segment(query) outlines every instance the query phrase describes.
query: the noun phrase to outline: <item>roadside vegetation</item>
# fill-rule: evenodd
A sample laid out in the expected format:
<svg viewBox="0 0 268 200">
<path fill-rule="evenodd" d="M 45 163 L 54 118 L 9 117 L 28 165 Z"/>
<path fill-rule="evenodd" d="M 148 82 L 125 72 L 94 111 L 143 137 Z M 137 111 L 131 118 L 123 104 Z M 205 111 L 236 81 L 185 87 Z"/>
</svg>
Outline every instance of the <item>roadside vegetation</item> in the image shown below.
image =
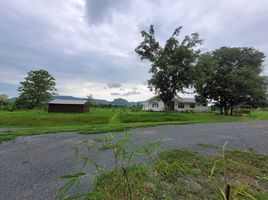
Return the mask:
<svg viewBox="0 0 268 200">
<path fill-rule="evenodd" d="M 14 139 L 18 136 L 40 134 L 46 133 L 67 132 L 75 131 L 86 134 L 93 133 L 101 133 L 117 131 L 123 131 L 132 128 L 163 125 L 174 124 L 210 123 L 215 122 L 246 121 L 253 120 L 268 120 L 268 112 L 254 112 L 249 116 L 227 116 L 217 115 L 214 113 L 178 113 L 152 112 L 132 111 L 131 109 L 109 108 L 95 108 L 90 111 L 91 112 L 78 114 L 58 113 L 47 113 L 46 111 L 38 110 L 18 111 L 14 112 L 2 111 L 0 113 L 0 128 L 19 128 L 15 131 L 0 131 L 0 142 Z"/>
<path fill-rule="evenodd" d="M 124 182 L 124 177 L 114 171 L 103 173 L 97 179 L 96 186 L 92 192 L 99 195 L 96 199 L 144 199 L 164 199 L 168 200 L 175 199 L 225 199 L 224 195 L 223 169 L 222 165 L 215 171 L 214 176 L 210 176 L 211 171 L 213 164 L 220 156 L 214 156 L 206 157 L 186 150 L 176 149 L 160 153 L 158 161 L 151 166 L 145 165 L 133 165 L 128 168 L 128 172 L 132 193 L 131 191 L 132 198 L 131 198 L 125 185 L 123 184 L 118 186 L 118 188 L 111 188 L 111 185 L 114 185 L 114 180 Z M 228 166 L 228 174 L 232 183 L 231 188 L 231 199 L 239 199 L 264 200 L 268 199 L 268 182 L 267 178 L 268 168 L 268 156 L 259 155 L 248 152 L 234 151 L 236 152 L 226 152 L 227 156 L 231 158 L 236 162 Z"/>
<path fill-rule="evenodd" d="M 161 151 L 160 147 L 161 141 L 151 142 L 146 144 L 135 150 L 129 150 L 129 135 L 124 136 L 113 134 L 101 139 L 91 140 L 85 141 L 84 147 L 74 148 L 77 161 L 82 165 L 81 171 L 75 174 L 62 176 L 66 184 L 58 190 L 60 199 L 94 199 L 117 200 L 129 200 L 142 199 L 151 200 L 196 199 L 213 199 L 218 200 L 233 199 L 264 200 L 268 198 L 268 155 L 264 155 L 243 151 L 227 151 L 228 144 L 227 142 L 217 150 L 218 154 L 207 156 L 183 149 L 177 149 Z M 101 165 L 101 161 L 103 153 L 111 153 L 114 160 L 114 169 L 106 169 Z M 88 178 L 87 167 L 95 167 L 96 171 L 96 178 Z M 82 182 L 91 184 L 90 191 L 81 191 L 78 184 Z M 100 153 L 91 158 L 88 153 L 93 149 Z M 137 158 L 138 156 L 142 158 L 139 163 Z"/>
</svg>

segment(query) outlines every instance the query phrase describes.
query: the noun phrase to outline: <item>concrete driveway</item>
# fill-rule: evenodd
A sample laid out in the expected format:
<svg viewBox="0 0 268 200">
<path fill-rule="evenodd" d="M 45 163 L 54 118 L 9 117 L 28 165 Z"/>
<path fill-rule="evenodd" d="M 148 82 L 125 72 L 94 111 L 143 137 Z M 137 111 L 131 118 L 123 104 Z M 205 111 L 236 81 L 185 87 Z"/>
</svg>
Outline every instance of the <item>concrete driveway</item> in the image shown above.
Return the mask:
<svg viewBox="0 0 268 200">
<path fill-rule="evenodd" d="M 75 133 L 60 133 L 56 134 L 50 134 L 22 137 L 18 137 L 15 142 L 5 142 L 0 145 L 0 200 L 25 200 L 23 199 L 31 200 L 56 199 L 57 189 L 63 185 L 63 181 L 58 177 L 75 172 L 78 172 L 78 168 L 74 164 L 74 153 L 71 147 L 81 145 L 84 139 L 89 138 L 103 137 L 106 134 L 90 135 L 83 135 Z M 146 142 L 161 139 L 163 140 L 162 148 L 186 148 L 203 153 L 213 153 L 220 150 L 225 141 L 228 141 L 228 149 L 238 149 L 255 151 L 261 153 L 268 153 L 268 121 L 257 121 L 253 122 L 215 123 L 202 124 L 162 126 L 149 128 L 140 128 L 132 130 L 132 144 L 135 149 Z M 105 155 L 104 164 L 109 168 L 113 164 L 111 155 Z M 91 174 L 95 171 L 89 168 L 89 173 Z M 91 152 L 92 156 L 97 152 Z"/>
</svg>

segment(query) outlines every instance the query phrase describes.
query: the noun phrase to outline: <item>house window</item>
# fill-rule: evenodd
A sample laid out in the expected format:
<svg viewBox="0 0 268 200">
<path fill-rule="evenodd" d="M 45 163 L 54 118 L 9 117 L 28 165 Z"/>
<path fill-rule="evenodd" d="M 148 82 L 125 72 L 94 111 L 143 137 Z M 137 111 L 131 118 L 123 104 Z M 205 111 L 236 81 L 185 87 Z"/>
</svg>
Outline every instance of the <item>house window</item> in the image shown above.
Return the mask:
<svg viewBox="0 0 268 200">
<path fill-rule="evenodd" d="M 190 106 L 190 108 L 195 108 L 195 103 L 191 103 Z"/>
<path fill-rule="evenodd" d="M 152 105 L 153 108 L 158 108 L 158 102 L 153 102 Z"/>
<path fill-rule="evenodd" d="M 178 103 L 178 108 L 184 108 L 184 104 L 182 103 Z"/>
</svg>

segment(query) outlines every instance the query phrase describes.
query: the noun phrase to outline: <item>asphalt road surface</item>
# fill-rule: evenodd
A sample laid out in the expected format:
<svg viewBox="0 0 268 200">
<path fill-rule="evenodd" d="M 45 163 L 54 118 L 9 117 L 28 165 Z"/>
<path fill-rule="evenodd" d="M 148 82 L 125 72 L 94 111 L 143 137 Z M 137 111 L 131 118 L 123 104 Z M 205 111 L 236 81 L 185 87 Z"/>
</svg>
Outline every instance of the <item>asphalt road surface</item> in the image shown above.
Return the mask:
<svg viewBox="0 0 268 200">
<path fill-rule="evenodd" d="M 3 200 L 31 200 L 56 199 L 57 195 L 57 190 L 65 183 L 60 177 L 64 175 L 79 171 L 79 166 L 75 165 L 74 151 L 71 147 L 82 145 L 84 140 L 88 138 L 95 138 L 104 137 L 106 134 L 90 135 L 85 135 L 74 133 L 58 133 L 53 134 L 19 137 L 14 141 L 0 143 L 0 199 Z M 255 151 L 261 153 L 268 153 L 268 121 L 257 121 L 253 122 L 215 123 L 202 124 L 162 126 L 149 128 L 140 128 L 132 130 L 131 142 L 134 149 L 147 142 L 162 139 L 162 148 L 187 148 L 202 153 L 213 153 L 220 150 L 221 146 L 228 140 L 228 149 L 237 149 Z M 112 167 L 113 160 L 110 154 L 106 154 L 102 160 L 104 165 L 108 168 Z M 89 177 L 95 171 L 92 167 L 88 169 Z M 92 151 L 90 156 L 96 156 L 96 152 Z"/>
</svg>

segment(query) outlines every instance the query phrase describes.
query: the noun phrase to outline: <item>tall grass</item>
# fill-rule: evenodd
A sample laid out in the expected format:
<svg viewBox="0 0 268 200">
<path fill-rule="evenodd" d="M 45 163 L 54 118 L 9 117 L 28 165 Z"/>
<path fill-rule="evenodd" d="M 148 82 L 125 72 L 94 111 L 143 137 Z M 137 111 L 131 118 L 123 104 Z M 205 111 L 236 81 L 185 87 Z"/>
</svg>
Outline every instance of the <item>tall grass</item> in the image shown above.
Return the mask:
<svg viewBox="0 0 268 200">
<path fill-rule="evenodd" d="M 73 175 L 67 175 L 63 177 L 67 181 L 64 187 L 60 189 L 61 199 L 87 199 L 122 200 L 145 199 L 151 200 L 164 199 L 168 200 L 175 199 L 222 199 L 226 200 L 227 198 L 222 186 L 231 185 L 230 199 L 245 199 L 249 200 L 264 199 L 268 199 L 268 182 L 267 178 L 268 170 L 268 155 L 255 154 L 251 152 L 233 151 L 235 152 L 226 151 L 226 143 L 223 147 L 221 154 L 207 157 L 187 150 L 177 149 L 159 152 L 159 141 L 146 144 L 141 148 L 133 151 L 128 151 L 128 145 L 129 136 L 122 137 L 119 133 L 119 137 L 115 135 L 111 135 L 98 141 L 99 145 L 95 143 L 86 144 L 87 150 L 90 151 L 94 148 L 104 151 L 112 152 L 116 168 L 108 170 L 100 166 L 99 161 L 103 157 L 86 157 L 87 153 L 80 154 L 81 150 L 76 150 L 76 157 L 80 160 L 84 160 L 83 168 L 88 163 L 96 167 L 98 176 L 96 177 L 93 189 L 84 193 L 80 194 L 78 189 L 76 194 L 70 193 L 72 187 L 76 188 L 82 177 L 87 180 L 86 171 L 80 172 Z M 137 164 L 132 161 L 135 155 L 143 155 L 148 162 Z"/>
</svg>

